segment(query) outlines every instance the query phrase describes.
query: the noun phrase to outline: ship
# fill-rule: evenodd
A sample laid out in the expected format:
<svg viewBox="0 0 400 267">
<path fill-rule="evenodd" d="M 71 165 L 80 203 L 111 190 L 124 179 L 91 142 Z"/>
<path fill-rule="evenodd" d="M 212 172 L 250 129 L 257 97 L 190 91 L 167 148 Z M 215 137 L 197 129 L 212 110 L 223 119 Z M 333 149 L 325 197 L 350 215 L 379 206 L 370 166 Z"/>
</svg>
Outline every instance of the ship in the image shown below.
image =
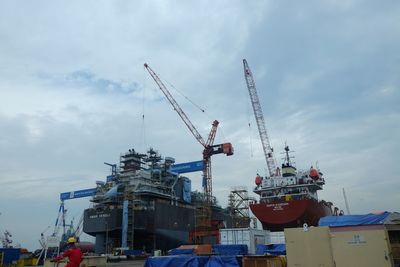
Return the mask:
<svg viewBox="0 0 400 267">
<path fill-rule="evenodd" d="M 169 157 L 164 158 L 155 150 L 151 148 L 144 154 L 138 153 L 133 148 L 121 154 L 119 167 L 114 164 L 107 164 L 112 166 L 112 174 L 107 177 L 106 181 L 98 181 L 95 194 L 91 199 L 92 207 L 84 210 L 83 229 L 85 233 L 95 237 L 95 252 L 100 254 L 105 253 L 110 253 L 117 248 L 123 248 L 150 253 L 159 250 L 164 252 L 182 245 L 204 243 L 218 243 L 219 228 L 248 227 L 251 222 L 235 217 L 229 207 L 223 208 L 217 204 L 216 198 L 212 197 L 211 204 L 203 192 L 191 191 L 191 180 L 173 168 L 176 159 Z"/>
<path fill-rule="evenodd" d="M 325 216 L 336 215 L 338 212 L 338 208 L 333 208 L 333 203 L 318 199 L 317 191 L 322 190 L 325 183 L 323 175 L 317 167 L 312 167 L 306 171 L 298 171 L 291 160 L 290 151 L 289 147 L 285 144 L 285 155 L 281 170 L 277 169 L 277 173 L 273 176 L 267 177 L 256 176 L 255 181 L 256 186 L 253 192 L 259 195 L 259 201 L 250 204 L 250 208 L 252 212 L 262 224 L 263 229 L 273 231 L 283 231 L 284 228 L 299 227 L 306 225 L 310 226 L 317 226 L 320 218 Z"/>
</svg>

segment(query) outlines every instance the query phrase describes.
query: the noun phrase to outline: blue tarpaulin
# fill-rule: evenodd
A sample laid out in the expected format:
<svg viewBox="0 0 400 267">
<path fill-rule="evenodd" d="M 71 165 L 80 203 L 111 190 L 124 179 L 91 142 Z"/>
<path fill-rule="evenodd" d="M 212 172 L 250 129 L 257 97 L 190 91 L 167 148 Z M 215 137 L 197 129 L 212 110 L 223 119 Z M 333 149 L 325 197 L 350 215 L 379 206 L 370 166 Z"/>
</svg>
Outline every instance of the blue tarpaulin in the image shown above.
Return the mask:
<svg viewBox="0 0 400 267">
<path fill-rule="evenodd" d="M 247 255 L 248 253 L 248 249 L 247 245 L 241 244 L 236 244 L 226 245 L 217 244 L 213 245 L 213 251 L 215 254 L 222 255 Z"/>
<path fill-rule="evenodd" d="M 177 249 L 173 249 L 168 252 L 168 255 L 193 255 L 194 253 L 194 249 L 190 248 L 191 249 L 185 249 L 175 248 Z"/>
<path fill-rule="evenodd" d="M 388 212 L 384 212 L 380 214 L 351 215 L 335 216 L 328 216 L 320 218 L 319 222 L 319 226 L 327 226 L 334 227 L 345 226 L 349 226 L 370 225 L 383 224 L 390 213 Z"/>
<path fill-rule="evenodd" d="M 11 265 L 12 263 L 17 261 L 20 257 L 20 248 L 0 248 L 0 253 L 3 253 L 3 262 L 1 262 L 5 265 Z"/>
<path fill-rule="evenodd" d="M 240 266 L 235 256 L 188 256 L 182 255 L 180 256 L 174 256 L 152 257 L 148 258 L 145 263 L 144 267 L 238 267 Z"/>
<path fill-rule="evenodd" d="M 275 256 L 282 255 L 286 255 L 286 248 L 285 244 L 267 244 L 269 245 L 258 244 L 256 247 L 256 254 L 259 255 L 277 255 Z"/>
</svg>

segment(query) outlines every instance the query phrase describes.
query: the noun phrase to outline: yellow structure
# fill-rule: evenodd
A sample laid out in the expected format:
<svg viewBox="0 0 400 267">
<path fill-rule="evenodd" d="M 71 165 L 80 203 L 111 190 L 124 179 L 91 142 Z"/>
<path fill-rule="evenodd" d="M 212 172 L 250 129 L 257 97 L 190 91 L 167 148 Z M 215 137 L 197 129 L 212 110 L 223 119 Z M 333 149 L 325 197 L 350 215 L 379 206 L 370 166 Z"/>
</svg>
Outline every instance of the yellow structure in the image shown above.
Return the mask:
<svg viewBox="0 0 400 267">
<path fill-rule="evenodd" d="M 394 265 L 391 253 L 391 249 L 387 232 L 382 225 L 374 225 L 370 226 L 365 226 L 345 227 L 331 228 L 331 242 L 333 250 L 333 256 L 335 260 L 336 266 L 371 266 L 390 267 Z"/>
<path fill-rule="evenodd" d="M 355 267 L 359 266 L 366 267 L 387 267 L 398 266 L 399 251 L 400 243 L 400 228 L 397 224 L 397 228 L 389 231 L 384 225 L 366 225 L 362 226 L 336 227 L 311 227 L 307 229 L 297 228 L 285 229 L 286 247 L 287 253 L 288 267 L 311 267 L 315 266 L 334 267 L 346 267 L 350 266 Z"/>
<path fill-rule="evenodd" d="M 330 233 L 328 227 L 310 227 L 306 233 L 302 228 L 289 228 L 284 230 L 285 234 L 288 266 L 299 267 L 315 267 L 319 266 L 330 267 L 335 267 L 334 263 L 330 241 Z"/>
</svg>

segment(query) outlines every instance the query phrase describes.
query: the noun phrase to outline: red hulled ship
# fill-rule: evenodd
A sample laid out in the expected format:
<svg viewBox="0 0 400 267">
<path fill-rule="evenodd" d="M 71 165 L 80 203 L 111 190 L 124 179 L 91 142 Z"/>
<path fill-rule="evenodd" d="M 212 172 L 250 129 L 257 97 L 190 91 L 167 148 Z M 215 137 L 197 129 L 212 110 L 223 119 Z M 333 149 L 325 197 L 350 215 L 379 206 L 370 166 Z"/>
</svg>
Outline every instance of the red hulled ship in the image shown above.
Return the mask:
<svg viewBox="0 0 400 267">
<path fill-rule="evenodd" d="M 250 207 L 253 213 L 262 223 L 263 229 L 273 231 L 281 231 L 285 228 L 302 226 L 305 222 L 309 226 L 316 226 L 321 217 L 331 215 L 337 212 L 337 208 L 332 212 L 332 203 L 318 200 L 317 190 L 322 190 L 325 182 L 321 172 L 316 168 L 311 167 L 309 171 L 298 171 L 293 165 L 290 160 L 289 151 L 289 147 L 285 146 L 285 161 L 282 165 L 282 169 L 277 171 L 275 175 L 268 178 L 264 178 L 258 175 L 255 180 L 256 186 L 254 190 L 260 197 L 259 202 L 250 204 Z"/>
<path fill-rule="evenodd" d="M 317 191 L 321 190 L 325 182 L 320 171 L 316 168 L 311 167 L 309 171 L 297 171 L 290 159 L 288 146 L 285 147 L 285 159 L 281 169 L 277 168 L 273 150 L 270 144 L 260 103 L 252 73 L 245 59 L 243 59 L 244 73 L 249 94 L 258 128 L 261 141 L 270 177 L 264 177 L 257 175 L 255 182 L 257 187 L 253 191 L 261 196 L 258 203 L 251 203 L 250 207 L 253 213 L 261 222 L 264 229 L 274 231 L 282 231 L 284 228 L 300 226 L 306 223 L 311 226 L 317 226 L 320 217 L 331 215 L 337 212 L 337 208 L 332 212 L 332 203 L 318 200 Z"/>
</svg>

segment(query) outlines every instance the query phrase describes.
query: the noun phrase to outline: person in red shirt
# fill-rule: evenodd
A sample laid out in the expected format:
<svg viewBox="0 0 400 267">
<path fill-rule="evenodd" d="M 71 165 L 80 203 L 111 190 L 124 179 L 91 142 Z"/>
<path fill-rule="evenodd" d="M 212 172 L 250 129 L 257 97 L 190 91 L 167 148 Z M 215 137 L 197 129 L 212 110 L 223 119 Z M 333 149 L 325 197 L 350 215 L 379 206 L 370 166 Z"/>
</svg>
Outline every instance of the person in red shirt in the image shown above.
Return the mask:
<svg viewBox="0 0 400 267">
<path fill-rule="evenodd" d="M 68 257 L 69 260 L 65 267 L 79 267 L 80 264 L 82 260 L 83 254 L 80 248 L 75 246 L 76 240 L 74 237 L 70 237 L 67 242 L 68 243 L 67 250 L 66 250 L 59 256 L 54 259 L 55 262 L 59 262 L 62 258 Z"/>
</svg>

